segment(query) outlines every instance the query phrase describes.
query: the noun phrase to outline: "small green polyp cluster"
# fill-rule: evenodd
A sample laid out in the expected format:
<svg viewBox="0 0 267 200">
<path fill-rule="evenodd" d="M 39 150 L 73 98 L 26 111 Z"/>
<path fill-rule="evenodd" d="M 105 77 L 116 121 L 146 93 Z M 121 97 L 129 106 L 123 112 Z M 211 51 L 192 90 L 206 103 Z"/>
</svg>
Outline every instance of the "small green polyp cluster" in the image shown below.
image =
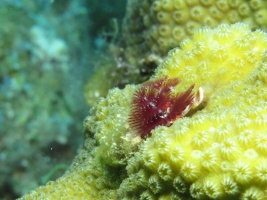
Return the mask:
<svg viewBox="0 0 267 200">
<path fill-rule="evenodd" d="M 87 119 L 87 123 L 91 131 L 99 144 L 99 147 L 96 151 L 96 155 L 100 158 L 98 159 L 103 159 L 105 163 L 114 166 L 125 164 L 130 155 L 133 151 L 132 149 L 136 144 L 135 139 L 136 135 L 131 131 L 129 131 L 128 116 L 130 112 L 131 100 L 135 87 L 133 86 L 127 86 L 123 91 L 116 88 L 111 90 L 108 94 L 107 98 L 100 98 L 98 105 L 91 110 L 91 115 Z"/>
</svg>

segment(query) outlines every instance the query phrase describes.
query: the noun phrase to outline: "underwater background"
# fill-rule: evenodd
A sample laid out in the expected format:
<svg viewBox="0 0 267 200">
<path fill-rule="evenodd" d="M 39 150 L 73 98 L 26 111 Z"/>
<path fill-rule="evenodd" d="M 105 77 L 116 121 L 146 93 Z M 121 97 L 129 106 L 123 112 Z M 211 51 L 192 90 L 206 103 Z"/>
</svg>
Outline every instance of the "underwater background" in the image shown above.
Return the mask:
<svg viewBox="0 0 267 200">
<path fill-rule="evenodd" d="M 24 0 L 0 0 L 0 134 L 0 198 L 6 200 L 18 198 L 27 192 L 61 176 L 70 164 L 76 154 L 77 149 L 83 140 L 83 121 L 89 110 L 94 100 L 88 103 L 84 95 L 84 89 L 92 73 L 96 71 L 99 60 L 104 59 L 107 48 L 107 43 L 113 43 L 116 26 L 123 18 L 126 6 L 126 0 L 81 0 L 77 1 L 71 0 L 36 0 L 32 1 Z M 92 89 L 93 84 L 89 84 Z"/>
<path fill-rule="evenodd" d="M 41 0 L 29 1 L 1 0 L 0 5 L 0 88 L 0 199 L 17 199 L 26 200 L 39 199 L 174 199 L 216 199 L 265 200 L 267 196 L 267 98 L 267 0 L 104 0 L 100 2 L 96 0 Z"/>
</svg>

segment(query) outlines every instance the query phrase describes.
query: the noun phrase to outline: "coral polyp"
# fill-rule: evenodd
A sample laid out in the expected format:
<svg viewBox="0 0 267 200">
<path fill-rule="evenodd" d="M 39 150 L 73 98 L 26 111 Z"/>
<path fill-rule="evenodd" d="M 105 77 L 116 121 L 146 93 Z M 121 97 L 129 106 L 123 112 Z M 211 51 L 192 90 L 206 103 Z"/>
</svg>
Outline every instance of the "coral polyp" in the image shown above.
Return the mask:
<svg viewBox="0 0 267 200">
<path fill-rule="evenodd" d="M 185 92 L 178 94 L 173 94 L 172 92 L 175 86 L 179 84 L 180 80 L 176 78 L 169 78 L 165 77 L 157 80 L 145 82 L 135 93 L 132 102 L 131 115 L 130 113 L 129 121 L 130 127 L 134 130 L 144 139 L 151 136 L 151 132 L 155 127 L 160 126 L 170 126 L 175 120 L 184 116 L 188 111 L 194 100 L 194 96 L 192 92 L 194 85 L 190 86 Z"/>
</svg>

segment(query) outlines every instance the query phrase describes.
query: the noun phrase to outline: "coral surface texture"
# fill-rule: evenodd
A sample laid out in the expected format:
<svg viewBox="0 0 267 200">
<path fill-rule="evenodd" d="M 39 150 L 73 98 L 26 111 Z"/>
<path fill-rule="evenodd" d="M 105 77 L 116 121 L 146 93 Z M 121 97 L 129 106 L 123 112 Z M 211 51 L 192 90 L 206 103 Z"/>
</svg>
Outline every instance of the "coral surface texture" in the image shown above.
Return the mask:
<svg viewBox="0 0 267 200">
<path fill-rule="evenodd" d="M 226 23 L 231 24 L 239 22 L 247 22 L 253 29 L 258 28 L 266 30 L 267 18 L 267 2 L 263 0 L 180 0 L 146 0 L 142 1 L 138 0 L 133 0 L 128 2 L 129 7 L 127 12 L 125 29 L 125 33 L 129 39 L 127 41 L 131 46 L 139 44 L 138 47 L 146 45 L 152 52 L 164 55 L 170 49 L 179 45 L 182 40 L 192 35 L 196 29 L 204 26 L 215 27 L 222 23 Z"/>
</svg>

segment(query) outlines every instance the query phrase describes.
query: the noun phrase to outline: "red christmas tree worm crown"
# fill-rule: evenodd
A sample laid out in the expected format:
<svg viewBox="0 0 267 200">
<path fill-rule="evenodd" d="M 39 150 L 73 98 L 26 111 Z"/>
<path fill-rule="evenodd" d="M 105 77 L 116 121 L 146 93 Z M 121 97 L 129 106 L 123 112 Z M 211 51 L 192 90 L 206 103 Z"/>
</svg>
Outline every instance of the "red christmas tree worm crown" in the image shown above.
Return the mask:
<svg viewBox="0 0 267 200">
<path fill-rule="evenodd" d="M 184 93 L 173 95 L 175 94 L 170 94 L 175 86 L 180 83 L 179 79 L 175 78 L 170 79 L 170 78 L 165 77 L 158 80 L 153 81 L 149 81 L 143 84 L 140 89 L 135 92 L 134 97 L 132 101 L 132 106 L 130 115 L 129 120 L 130 127 L 134 130 L 140 134 L 141 138 L 145 139 L 151 135 L 151 131 L 157 126 L 163 125 L 164 126 L 170 126 L 175 120 L 184 116 L 189 110 L 194 101 L 194 96 L 192 92 L 194 85 L 190 86 Z"/>
</svg>

